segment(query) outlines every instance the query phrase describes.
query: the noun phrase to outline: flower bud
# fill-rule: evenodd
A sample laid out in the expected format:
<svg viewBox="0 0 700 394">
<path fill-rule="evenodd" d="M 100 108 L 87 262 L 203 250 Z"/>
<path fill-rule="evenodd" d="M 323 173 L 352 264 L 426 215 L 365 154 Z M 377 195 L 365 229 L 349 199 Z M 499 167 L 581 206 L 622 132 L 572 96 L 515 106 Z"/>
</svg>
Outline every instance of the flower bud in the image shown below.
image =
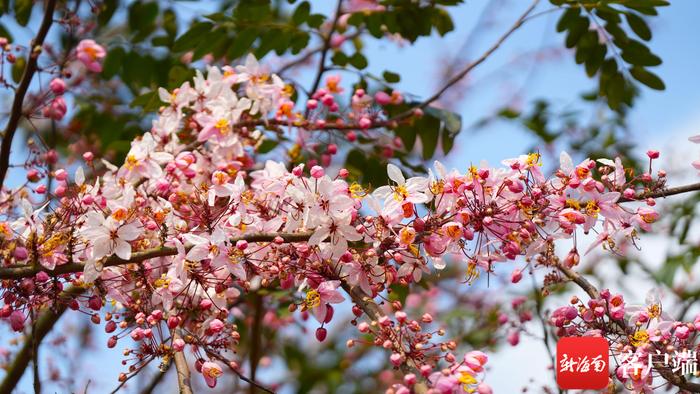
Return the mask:
<svg viewBox="0 0 700 394">
<path fill-rule="evenodd" d="M 57 95 L 62 95 L 66 90 L 66 84 L 64 80 L 60 78 L 54 78 L 49 84 L 49 86 L 52 92 Z"/>
<path fill-rule="evenodd" d="M 327 330 L 323 327 L 318 327 L 315 334 L 316 339 L 320 342 L 322 342 L 326 339 L 327 335 Z"/>
</svg>

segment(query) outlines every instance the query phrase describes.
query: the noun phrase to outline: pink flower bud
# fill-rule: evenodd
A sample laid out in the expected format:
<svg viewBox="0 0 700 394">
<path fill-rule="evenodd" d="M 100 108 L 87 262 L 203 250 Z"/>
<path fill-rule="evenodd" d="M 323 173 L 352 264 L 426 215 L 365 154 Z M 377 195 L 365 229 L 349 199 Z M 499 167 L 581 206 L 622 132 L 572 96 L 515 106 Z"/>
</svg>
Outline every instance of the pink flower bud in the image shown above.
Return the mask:
<svg viewBox="0 0 700 394">
<path fill-rule="evenodd" d="M 395 316 L 398 322 L 403 323 L 406 321 L 407 317 L 406 313 L 402 311 L 399 311 L 395 313 Z"/>
<path fill-rule="evenodd" d="M 403 380 L 405 385 L 410 386 L 414 385 L 417 381 L 417 378 L 415 374 L 411 373 L 406 375 L 405 375 Z"/>
<path fill-rule="evenodd" d="M 108 339 L 107 344 L 108 348 L 113 348 L 117 345 L 118 339 L 118 337 L 116 336 L 112 336 Z"/>
<path fill-rule="evenodd" d="M 372 122 L 369 118 L 365 117 L 361 117 L 358 123 L 358 125 L 363 129 L 367 129 L 371 127 L 372 123 Z"/>
<path fill-rule="evenodd" d="M 520 269 L 514 269 L 511 275 L 511 282 L 514 283 L 514 284 L 519 282 L 522 278 L 522 273 Z"/>
<path fill-rule="evenodd" d="M 430 314 L 426 313 L 421 317 L 421 320 L 422 322 L 427 324 L 432 323 L 433 319 L 433 318 Z"/>
<path fill-rule="evenodd" d="M 398 367 L 399 366 L 402 364 L 402 357 L 400 354 L 396 353 L 392 353 L 392 354 L 390 357 L 390 361 L 393 365 Z"/>
<path fill-rule="evenodd" d="M 89 152 L 85 152 L 82 156 L 85 161 L 90 162 L 94 159 L 94 155 L 93 153 L 88 151 Z"/>
<path fill-rule="evenodd" d="M 365 333 L 369 332 L 369 324 L 365 322 L 360 322 L 357 327 L 360 332 Z"/>
<path fill-rule="evenodd" d="M 477 386 L 476 391 L 479 394 L 492 394 L 493 392 L 491 388 L 488 384 L 484 383 L 481 383 Z"/>
<path fill-rule="evenodd" d="M 334 309 L 332 305 L 328 304 L 326 304 L 326 315 L 324 321 L 326 324 L 330 323 L 334 315 Z"/>
<path fill-rule="evenodd" d="M 117 327 L 117 323 L 113 320 L 111 320 L 107 322 L 105 326 L 105 332 L 107 333 L 111 333 L 115 331 Z"/>
<path fill-rule="evenodd" d="M 185 346 L 185 343 L 183 339 L 179 338 L 173 340 L 172 345 L 173 350 L 174 350 L 177 352 L 179 352 L 183 350 Z"/>
<path fill-rule="evenodd" d="M 50 89 L 54 94 L 58 95 L 62 95 L 66 90 L 66 84 L 64 80 L 60 78 L 54 78 L 49 84 Z"/>
<path fill-rule="evenodd" d="M 316 329 L 315 335 L 316 339 L 320 342 L 322 342 L 326 339 L 327 335 L 327 331 L 325 328 L 321 327 L 320 327 Z"/>
<path fill-rule="evenodd" d="M 310 171 L 311 176 L 317 179 L 322 177 L 325 173 L 324 169 L 322 167 L 318 166 L 313 166 Z"/>
<path fill-rule="evenodd" d="M 38 170 L 36 169 L 30 169 L 27 173 L 26 177 L 29 182 L 36 182 L 40 180 L 40 174 Z"/>
<path fill-rule="evenodd" d="M 66 191 L 66 187 L 63 185 L 59 185 L 54 191 L 54 192 L 56 195 L 56 196 L 60 197 L 64 196 Z"/>
<path fill-rule="evenodd" d="M 199 305 L 201 309 L 206 310 L 210 309 L 212 307 L 213 303 L 211 300 L 207 299 L 204 299 L 200 301 L 200 305 Z"/>
<path fill-rule="evenodd" d="M 13 254 L 14 258 L 21 261 L 27 259 L 28 257 L 28 250 L 23 247 L 19 246 L 14 249 Z"/>
<path fill-rule="evenodd" d="M 347 140 L 350 142 L 355 142 L 357 139 L 357 135 L 355 131 L 349 131 L 346 135 Z"/>
<path fill-rule="evenodd" d="M 337 152 L 337 145 L 335 144 L 329 144 L 326 151 L 327 151 L 327 153 L 331 155 L 335 155 Z"/>
<path fill-rule="evenodd" d="M 342 178 L 344 179 L 348 177 L 349 175 L 349 171 L 347 169 L 343 168 L 341 170 L 340 168 L 338 175 Z"/>
<path fill-rule="evenodd" d="M 331 37 L 330 44 L 332 48 L 338 48 L 346 41 L 346 37 L 343 35 L 336 34 Z"/>
<path fill-rule="evenodd" d="M 99 296 L 95 295 L 94 295 L 90 297 L 88 301 L 88 305 L 91 309 L 96 310 L 96 311 L 101 309 L 102 307 L 102 300 Z"/>
<path fill-rule="evenodd" d="M 660 157 L 660 152 L 655 150 L 648 150 L 646 153 L 649 158 L 653 160 L 654 159 L 656 159 Z"/>
<path fill-rule="evenodd" d="M 25 317 L 23 313 L 19 310 L 15 310 L 9 316 L 11 328 L 15 331 L 18 332 L 23 330 Z"/>
<path fill-rule="evenodd" d="M 375 100 L 378 104 L 383 106 L 388 104 L 391 103 L 391 96 L 385 92 L 383 91 L 379 91 L 374 96 Z"/>
<path fill-rule="evenodd" d="M 41 271 L 35 275 L 35 280 L 40 283 L 48 281 L 50 279 L 49 275 L 45 272 L 43 271 Z"/>
<path fill-rule="evenodd" d="M 520 340 L 519 333 L 518 331 L 513 331 L 507 336 L 507 340 L 511 346 L 516 346 L 518 345 Z"/>
<path fill-rule="evenodd" d="M 224 328 L 224 324 L 221 320 L 217 319 L 215 319 L 209 322 L 209 330 L 213 333 L 217 333 L 221 332 Z"/>
<path fill-rule="evenodd" d="M 55 171 L 54 172 L 54 178 L 60 181 L 64 181 L 67 179 L 68 175 L 67 171 L 64 169 L 59 169 Z"/>
<path fill-rule="evenodd" d="M 307 108 L 310 110 L 316 109 L 318 106 L 318 101 L 315 99 L 309 99 L 307 102 Z"/>
<path fill-rule="evenodd" d="M 58 96 L 51 101 L 49 105 L 45 106 L 42 111 L 43 116 L 47 118 L 59 121 L 64 117 L 67 111 L 67 106 L 65 100 L 62 96 Z"/>
<path fill-rule="evenodd" d="M 167 322 L 168 328 L 173 329 L 175 329 L 180 323 L 180 318 L 176 316 L 170 316 L 167 320 Z"/>
</svg>

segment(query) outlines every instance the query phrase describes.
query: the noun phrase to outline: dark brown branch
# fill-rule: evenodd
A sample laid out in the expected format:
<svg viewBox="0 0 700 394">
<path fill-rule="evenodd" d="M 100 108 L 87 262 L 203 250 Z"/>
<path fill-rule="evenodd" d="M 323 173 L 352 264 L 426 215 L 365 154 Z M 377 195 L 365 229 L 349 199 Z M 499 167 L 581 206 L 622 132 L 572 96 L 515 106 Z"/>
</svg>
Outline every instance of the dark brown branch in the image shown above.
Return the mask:
<svg viewBox="0 0 700 394">
<path fill-rule="evenodd" d="M 653 192 L 649 193 L 642 193 L 638 195 L 633 199 L 629 199 L 622 197 L 617 202 L 627 202 L 634 201 L 643 200 L 647 198 L 663 198 L 695 191 L 700 191 L 700 183 L 695 183 L 693 184 L 685 185 L 676 187 L 668 188 Z"/>
<path fill-rule="evenodd" d="M 38 58 L 41 53 L 41 49 L 53 21 L 53 16 L 57 0 L 49 0 L 47 3 L 44 16 L 38 32 L 36 36 L 31 42 L 29 49 L 28 60 L 22 75 L 19 85 L 16 90 L 12 105 L 8 122 L 2 136 L 2 144 L 0 148 L 0 190 L 2 188 L 9 166 L 12 142 L 22 116 L 24 116 L 23 110 L 24 100 L 34 75 L 38 68 Z"/>
<path fill-rule="evenodd" d="M 252 294 L 252 301 L 254 310 L 253 319 L 253 323 L 251 329 L 251 336 L 252 338 L 249 356 L 250 368 L 250 379 L 255 382 L 257 369 L 260 358 L 260 351 L 262 336 L 262 320 L 264 312 L 263 303 L 263 296 L 259 294 Z M 250 385 L 250 393 L 254 394 L 257 392 L 255 385 Z"/>
<path fill-rule="evenodd" d="M 12 392 L 24 373 L 32 357 L 32 353 L 34 344 L 38 345 L 50 331 L 68 307 L 63 303 L 57 303 L 55 308 L 46 310 L 40 313 L 33 330 L 33 335 L 26 339 L 22 347 L 16 355 L 5 376 L 0 386 L 0 393 L 8 393 Z M 60 297 L 72 298 L 82 293 L 85 289 L 73 287 L 63 292 Z"/>
<path fill-rule="evenodd" d="M 50 276 L 58 276 L 64 274 L 79 272 L 83 271 L 85 267 L 85 263 L 71 263 L 57 266 L 54 270 L 48 270 L 39 265 L 10 266 L 0 268 L 0 279 L 19 279 L 33 276 L 42 271 L 46 272 Z M 177 249 L 173 247 L 166 247 L 164 246 L 133 253 L 130 260 L 124 260 L 115 255 L 106 258 L 103 263 L 103 267 L 117 266 L 141 262 L 153 258 L 159 257 L 172 256 L 177 254 Z M 231 242 L 235 243 L 239 240 L 245 240 L 251 242 L 270 242 L 278 237 L 282 238 L 285 242 L 300 242 L 308 240 L 312 233 L 310 232 L 302 233 L 255 233 L 237 237 L 231 238 Z"/>
<path fill-rule="evenodd" d="M 158 370 L 154 375 L 146 386 L 144 386 L 140 392 L 140 394 L 149 394 L 153 393 L 156 388 L 160 383 L 163 379 L 169 370 L 173 363 L 168 363 L 164 370 Z"/>
</svg>

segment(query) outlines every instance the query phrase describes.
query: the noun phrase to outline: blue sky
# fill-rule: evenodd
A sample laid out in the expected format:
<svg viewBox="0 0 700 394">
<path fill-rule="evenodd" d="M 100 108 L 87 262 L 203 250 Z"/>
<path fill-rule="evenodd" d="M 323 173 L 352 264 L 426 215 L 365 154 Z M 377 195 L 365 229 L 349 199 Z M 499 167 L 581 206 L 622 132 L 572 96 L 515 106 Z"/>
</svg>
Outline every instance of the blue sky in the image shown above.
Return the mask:
<svg viewBox="0 0 700 394">
<path fill-rule="evenodd" d="M 658 148 L 678 143 L 684 145 L 694 129 L 700 129 L 700 115 L 697 110 L 700 105 L 699 73 L 700 65 L 700 25 L 697 21 L 700 3 L 692 1 L 676 1 L 652 21 L 654 35 L 650 46 L 665 62 L 655 70 L 665 81 L 667 88 L 663 93 L 645 89 L 630 117 L 634 138 L 641 152 L 649 148 Z M 466 98 L 453 107 L 462 115 L 464 124 L 469 125 L 487 115 L 512 97 L 512 90 L 522 91 L 522 101 L 543 97 L 564 106 L 574 104 L 578 94 L 594 86 L 594 82 L 586 77 L 582 68 L 573 62 L 573 56 L 565 52 L 559 59 L 538 63 L 533 73 L 528 60 L 511 63 L 523 54 L 542 48 L 562 48 L 563 37 L 553 29 L 559 13 L 550 13 L 530 21 L 469 78 L 474 82 L 465 90 Z M 478 33 L 468 50 L 462 51 L 462 45 L 489 0 L 470 0 L 451 11 L 457 29 L 445 37 L 422 38 L 413 46 L 400 47 L 390 42 L 370 40 L 367 49 L 371 72 L 378 74 L 387 69 L 401 73 L 402 80 L 398 87 L 419 97 L 427 97 L 437 88 L 436 77 L 443 63 L 458 56 L 466 62 L 476 57 L 494 41 L 531 2 L 522 0 L 499 0 L 488 26 Z M 520 154 L 533 144 L 533 139 L 525 132 L 510 124 L 498 122 L 476 133 L 464 132 L 459 137 L 453 155 L 445 159 L 450 165 L 463 169 L 470 163 L 477 163 L 483 160 L 496 164 L 505 158 Z M 493 385 L 497 393 L 518 392 L 532 376 L 541 381 L 548 381 L 547 361 L 541 344 L 525 341 L 522 346 L 507 350 L 509 356 L 494 356 L 487 381 Z M 82 366 L 70 372 L 80 381 L 91 378 L 92 393 L 115 388 L 115 377 L 120 369 L 121 352 L 99 346 L 86 352 L 76 351 L 90 367 Z M 334 2 L 327 0 L 311 1 L 315 12 L 329 12 Z M 200 6 L 192 2 L 173 2 L 179 7 L 194 13 Z M 31 392 L 31 374 L 26 373 L 21 385 L 22 391 Z M 537 9 L 545 10 L 552 6 L 543 0 Z M 313 77 L 304 71 L 298 78 L 307 81 Z M 104 343 L 107 338 L 95 338 L 98 344 Z M 550 163 L 557 159 L 545 157 Z M 22 38 L 25 31 L 15 35 Z"/>
</svg>

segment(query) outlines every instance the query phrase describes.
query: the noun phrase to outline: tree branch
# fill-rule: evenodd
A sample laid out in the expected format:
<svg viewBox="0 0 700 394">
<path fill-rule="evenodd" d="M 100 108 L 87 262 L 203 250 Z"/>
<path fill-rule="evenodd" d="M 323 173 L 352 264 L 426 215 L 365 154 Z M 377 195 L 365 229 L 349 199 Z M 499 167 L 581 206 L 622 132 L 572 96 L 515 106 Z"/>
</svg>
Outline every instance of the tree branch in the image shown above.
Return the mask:
<svg viewBox="0 0 700 394">
<path fill-rule="evenodd" d="M 82 272 L 85 267 L 85 263 L 70 263 L 58 266 L 53 270 L 49 270 L 40 265 L 36 264 L 32 265 L 10 266 L 0 268 L 0 279 L 19 279 L 33 276 L 42 271 L 53 277 L 69 273 Z M 177 248 L 164 246 L 133 253 L 130 260 L 124 260 L 115 255 L 110 256 L 103 261 L 103 267 L 107 267 L 138 263 L 152 258 L 161 257 L 172 256 L 177 254 Z M 230 240 L 233 244 L 239 240 L 245 240 L 251 242 L 272 242 L 278 237 L 282 238 L 286 243 L 295 242 L 300 242 L 308 240 L 313 232 L 303 232 L 301 233 L 254 233 L 232 238 Z M 192 247 L 186 247 L 187 251 Z"/>
<path fill-rule="evenodd" d="M 37 319 L 31 336 L 26 339 L 22 347 L 16 355 L 3 380 L 0 384 L 0 393 L 8 393 L 12 392 L 24 373 L 32 357 L 34 344 L 38 345 L 51 330 L 68 307 L 62 303 L 57 303 L 55 309 L 48 309 L 42 312 Z M 61 297 L 65 297 L 72 298 L 86 291 L 82 288 L 72 287 L 62 293 Z"/>
<path fill-rule="evenodd" d="M 179 391 L 180 394 L 193 394 L 190 381 L 190 372 L 188 364 L 183 351 L 174 352 L 174 361 L 176 369 Z M 182 338 L 177 328 L 172 333 L 174 341 Z"/>
<path fill-rule="evenodd" d="M 53 21 L 53 15 L 57 0 L 48 0 L 43 19 L 36 37 L 30 42 L 28 60 L 23 73 L 14 97 L 7 126 L 4 131 L 2 138 L 2 144 L 0 148 L 0 189 L 2 189 L 9 165 L 12 141 L 18 127 L 20 119 L 23 115 L 23 109 L 24 99 L 28 90 L 34 75 L 38 68 L 38 58 L 41 52 L 41 48 L 47 35 Z"/>
<path fill-rule="evenodd" d="M 637 201 L 642 200 L 648 198 L 663 198 L 695 191 L 700 191 L 700 183 L 691 184 L 675 187 L 669 188 L 665 188 L 661 190 L 649 193 L 641 193 L 634 198 L 633 199 L 629 199 L 622 197 L 617 202 L 626 202 Z"/>
<path fill-rule="evenodd" d="M 263 306 L 263 296 L 256 293 L 251 295 L 253 299 L 252 301 L 254 310 L 253 319 L 253 323 L 251 329 L 251 337 L 252 335 L 251 346 L 249 355 L 250 369 L 250 379 L 255 382 L 256 376 L 257 368 L 260 357 L 260 350 L 262 335 L 262 329 L 261 325 L 264 311 Z M 257 390 L 255 385 L 250 385 L 250 393 L 255 394 Z"/>
<path fill-rule="evenodd" d="M 156 388 L 160 383 L 169 370 L 173 363 L 168 363 L 164 370 L 158 370 L 147 385 L 143 387 L 139 394 L 151 394 Z"/>
</svg>

